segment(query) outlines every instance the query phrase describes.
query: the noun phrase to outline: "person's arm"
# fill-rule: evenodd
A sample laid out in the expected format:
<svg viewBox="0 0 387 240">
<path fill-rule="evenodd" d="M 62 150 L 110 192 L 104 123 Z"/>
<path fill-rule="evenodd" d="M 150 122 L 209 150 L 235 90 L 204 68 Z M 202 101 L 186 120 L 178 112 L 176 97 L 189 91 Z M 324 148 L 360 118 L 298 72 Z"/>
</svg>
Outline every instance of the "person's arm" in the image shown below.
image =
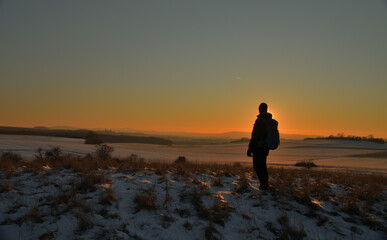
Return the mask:
<svg viewBox="0 0 387 240">
<path fill-rule="evenodd" d="M 258 138 L 258 133 L 259 131 L 258 124 L 259 126 L 258 119 L 257 119 L 254 124 L 253 129 L 251 134 L 251 138 L 249 144 L 248 150 L 247 152 L 247 156 L 251 157 L 251 154 L 253 150 L 256 146 L 255 146 L 259 139 Z"/>
</svg>

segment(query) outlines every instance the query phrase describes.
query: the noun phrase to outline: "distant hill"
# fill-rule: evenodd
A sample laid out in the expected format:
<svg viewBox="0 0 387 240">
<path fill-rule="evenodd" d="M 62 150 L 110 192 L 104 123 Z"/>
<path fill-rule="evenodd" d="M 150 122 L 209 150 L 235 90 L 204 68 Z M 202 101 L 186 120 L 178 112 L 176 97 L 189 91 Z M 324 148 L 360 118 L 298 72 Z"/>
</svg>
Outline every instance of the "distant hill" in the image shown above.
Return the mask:
<svg viewBox="0 0 387 240">
<path fill-rule="evenodd" d="M 16 127 L 12 127 L 0 126 L 0 134 L 21 135 L 46 136 L 61 137 L 85 139 L 86 135 L 91 131 L 89 130 L 82 129 L 74 130 L 52 129 L 42 127 L 28 128 Z M 95 133 L 98 137 L 101 140 L 105 143 L 142 143 L 151 144 L 168 145 L 172 145 L 172 140 L 157 137 L 147 136 L 134 136 L 119 134 Z"/>
<path fill-rule="evenodd" d="M 239 140 L 242 138 L 251 138 L 251 132 L 246 132 L 236 131 L 220 133 L 203 133 L 181 132 L 166 132 L 150 131 L 146 131 L 130 129 L 116 129 L 117 132 L 132 134 L 137 136 L 150 135 L 161 137 L 174 138 L 202 139 L 206 139 L 211 138 L 209 139 L 228 140 Z M 317 135 L 312 135 L 290 134 L 284 134 L 280 132 L 281 139 L 292 140 L 301 140 L 305 138 L 312 137 L 317 137 Z"/>
<path fill-rule="evenodd" d="M 342 135 L 335 136 L 331 135 L 327 137 L 305 138 L 304 140 L 307 140 L 321 139 L 330 140 L 336 140 L 355 141 L 362 141 L 378 143 L 383 144 L 387 142 L 384 139 L 380 138 L 375 138 L 371 135 L 367 137 L 354 136 L 350 135 L 346 136 Z"/>
<path fill-rule="evenodd" d="M 0 134 L 27 135 L 43 136 L 66 137 L 71 138 L 86 139 L 86 135 L 91 131 L 98 136 L 98 139 L 106 143 L 143 143 L 165 145 L 170 145 L 174 144 L 181 145 L 209 145 L 216 144 L 239 143 L 244 143 L 249 141 L 252 132 L 241 132 L 237 131 L 220 133 L 202 133 L 180 132 L 168 132 L 146 131 L 131 129 L 105 129 L 101 128 L 97 129 L 82 129 L 69 126 L 57 126 L 53 127 L 37 126 L 33 128 L 13 127 L 0 126 Z M 281 140 L 300 140 L 305 138 L 316 137 L 318 136 L 313 135 L 280 134 Z"/>
</svg>

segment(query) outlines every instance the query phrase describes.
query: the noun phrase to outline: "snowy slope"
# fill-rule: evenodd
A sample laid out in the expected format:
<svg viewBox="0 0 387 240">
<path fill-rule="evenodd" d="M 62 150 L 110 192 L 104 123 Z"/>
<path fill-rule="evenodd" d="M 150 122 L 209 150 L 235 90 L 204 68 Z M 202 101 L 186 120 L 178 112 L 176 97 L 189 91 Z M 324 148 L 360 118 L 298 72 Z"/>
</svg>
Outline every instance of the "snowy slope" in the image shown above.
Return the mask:
<svg viewBox="0 0 387 240">
<path fill-rule="evenodd" d="M 378 214 L 369 216 L 369 222 L 364 221 L 368 217 L 342 212 L 343 206 L 332 199 L 337 199 L 349 191 L 344 187 L 327 181 L 329 197 L 325 202 L 311 198 L 313 204 L 306 204 L 289 196 L 282 195 L 274 191 L 265 192 L 258 190 L 258 181 L 251 172 L 247 173 L 247 186 L 242 186 L 243 180 L 241 175 L 218 174 L 210 172 L 190 176 L 174 172 L 163 174 L 151 169 L 135 171 L 113 169 L 95 172 L 93 176 L 101 181 L 88 185 L 84 182 L 85 178 L 82 174 L 71 170 L 55 170 L 48 167 L 43 172 L 33 172 L 20 170 L 6 180 L 4 172 L 0 170 L 2 182 L 9 184 L 0 191 L 0 239 L 207 239 L 274 239 L 285 236 L 302 239 L 382 239 L 386 236 L 383 227 L 386 215 L 386 197 L 372 206 Z M 295 184 L 302 185 L 302 180 L 296 180 Z"/>
</svg>

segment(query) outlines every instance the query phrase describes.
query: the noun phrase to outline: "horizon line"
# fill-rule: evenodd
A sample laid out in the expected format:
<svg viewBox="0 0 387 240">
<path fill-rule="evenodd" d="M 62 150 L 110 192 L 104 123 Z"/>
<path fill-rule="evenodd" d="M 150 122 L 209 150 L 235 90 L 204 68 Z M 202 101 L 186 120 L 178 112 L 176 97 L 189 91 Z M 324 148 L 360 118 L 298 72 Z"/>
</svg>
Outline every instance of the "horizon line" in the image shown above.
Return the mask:
<svg viewBox="0 0 387 240">
<path fill-rule="evenodd" d="M 240 130 L 215 132 L 207 132 L 201 131 L 199 132 L 181 131 L 145 130 L 143 129 L 121 128 L 108 128 L 104 127 L 84 128 L 64 125 L 60 126 L 45 126 L 39 125 L 31 127 L 32 126 L 12 126 L 0 125 L 0 127 L 5 127 L 28 128 L 38 128 L 40 127 L 49 129 L 52 128 L 56 128 L 62 130 L 69 130 L 65 128 L 69 128 L 74 130 L 107 131 L 111 131 L 119 133 L 140 133 L 144 134 L 148 133 L 163 134 L 183 134 L 190 135 L 188 134 L 197 135 L 206 135 L 227 134 L 237 133 L 244 134 L 249 134 L 251 131 L 244 131 Z M 279 133 L 284 135 L 299 136 L 328 137 L 332 135 L 336 136 L 343 133 L 330 134 L 302 133 L 289 133 L 289 131 L 293 132 L 297 130 L 285 130 L 285 132 Z M 368 137 L 366 136 L 360 136 L 352 134 L 343 134 L 345 136 Z M 376 138 L 387 139 L 387 137 L 373 137 Z M 372 133 L 368 135 L 373 135 Z"/>
</svg>

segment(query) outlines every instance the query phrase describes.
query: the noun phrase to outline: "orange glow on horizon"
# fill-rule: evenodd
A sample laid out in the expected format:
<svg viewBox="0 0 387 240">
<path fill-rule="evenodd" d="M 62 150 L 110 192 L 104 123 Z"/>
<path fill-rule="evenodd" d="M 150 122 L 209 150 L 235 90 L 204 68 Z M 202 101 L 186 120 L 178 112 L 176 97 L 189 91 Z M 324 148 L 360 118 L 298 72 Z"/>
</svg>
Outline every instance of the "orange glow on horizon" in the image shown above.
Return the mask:
<svg viewBox="0 0 387 240">
<path fill-rule="evenodd" d="M 1 124 L 2 126 L 17 127 L 22 127 L 31 128 L 39 126 L 48 127 L 70 127 L 82 129 L 103 129 L 115 131 L 117 132 L 129 130 L 133 132 L 140 132 L 142 131 L 160 133 L 172 133 L 213 134 L 218 134 L 230 132 L 238 132 L 250 134 L 252 130 L 253 124 L 253 120 L 250 127 L 242 127 L 236 128 L 226 127 L 222 128 L 220 127 L 216 128 L 202 127 L 193 127 L 189 128 L 182 126 L 178 127 L 172 126 L 168 127 L 160 128 L 145 126 L 128 127 L 127 125 L 113 125 L 108 126 L 94 125 L 82 125 L 60 124 L 55 125 L 49 124 L 19 125 L 9 124 Z M 377 138 L 385 138 L 387 135 L 386 133 L 371 133 L 368 131 L 343 131 L 325 130 L 303 129 L 283 129 L 279 127 L 280 134 L 291 135 L 300 135 L 323 136 L 321 137 L 332 135 L 336 136 L 339 133 L 344 133 L 344 135 L 365 136 L 369 136 L 370 134 Z"/>
</svg>

